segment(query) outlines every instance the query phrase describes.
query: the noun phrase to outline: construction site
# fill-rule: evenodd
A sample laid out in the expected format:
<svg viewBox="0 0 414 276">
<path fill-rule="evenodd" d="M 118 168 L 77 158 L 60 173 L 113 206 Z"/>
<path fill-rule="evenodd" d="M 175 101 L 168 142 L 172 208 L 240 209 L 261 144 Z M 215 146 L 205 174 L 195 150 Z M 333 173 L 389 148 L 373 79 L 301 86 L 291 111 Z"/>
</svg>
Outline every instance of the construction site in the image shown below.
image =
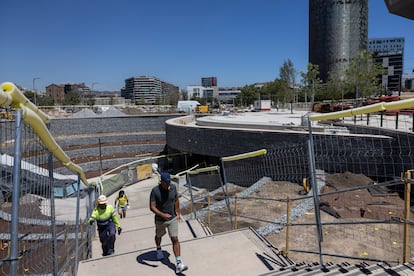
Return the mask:
<svg viewBox="0 0 414 276">
<path fill-rule="evenodd" d="M 1 258 L 0 275 L 132 275 L 162 275 L 175 273 L 175 262 L 170 239 L 166 235 L 161 242 L 166 259 L 157 261 L 154 240 L 154 215 L 149 209 L 149 193 L 159 182 L 158 171 L 169 170 L 179 193 L 182 218 L 179 229 L 183 260 L 190 267 L 183 275 L 412 275 L 414 252 L 411 213 L 411 175 L 414 165 L 411 147 L 413 140 L 412 115 L 401 115 L 397 118 L 384 115 L 386 110 L 406 109 L 414 106 L 412 99 L 393 103 L 377 103 L 368 108 L 344 110 L 337 113 L 322 114 L 282 109 L 275 111 L 198 117 L 179 114 L 140 116 L 81 116 L 52 120 L 31 104 L 13 110 L 13 119 L 1 120 L 2 185 L 1 224 Z M 106 194 L 112 205 L 120 188 L 128 194 L 130 205 L 126 218 L 121 219 L 122 233 L 116 236 L 115 254 L 103 257 L 95 227 L 87 225 L 87 220 L 99 194 Z M 2 85 L 1 97 L 6 104 L 19 90 L 7 82 Z"/>
</svg>

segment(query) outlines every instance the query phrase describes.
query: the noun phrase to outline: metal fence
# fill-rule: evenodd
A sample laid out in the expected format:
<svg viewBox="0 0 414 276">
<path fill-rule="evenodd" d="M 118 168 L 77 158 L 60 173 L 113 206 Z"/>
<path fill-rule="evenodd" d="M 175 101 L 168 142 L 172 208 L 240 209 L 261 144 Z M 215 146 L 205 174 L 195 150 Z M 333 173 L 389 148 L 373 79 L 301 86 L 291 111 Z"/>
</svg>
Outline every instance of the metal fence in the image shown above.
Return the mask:
<svg viewBox="0 0 414 276">
<path fill-rule="evenodd" d="M 408 177 L 378 183 L 373 181 L 367 186 L 357 181 L 365 176 L 348 172 L 344 174 L 328 173 L 317 170 L 318 202 L 319 210 L 315 210 L 314 195 L 307 185 L 303 186 L 290 181 L 274 180 L 268 177 L 263 177 L 250 186 L 240 185 L 236 182 L 227 183 L 224 188 L 220 184 L 222 178 L 218 172 L 209 172 L 187 175 L 187 184 L 206 191 L 196 196 L 192 195 L 192 206 L 184 206 L 183 212 L 187 213 L 187 218 L 199 218 L 215 233 L 245 227 L 252 227 L 278 247 L 280 254 L 287 254 L 296 261 L 309 263 L 316 262 L 360 261 L 375 262 L 383 261 L 393 265 L 406 261 L 414 256 L 414 248 L 411 243 L 414 238 L 413 223 L 409 218 L 410 213 L 408 191 L 412 180 Z M 257 160 L 244 161 L 245 168 L 239 164 L 236 170 L 242 175 L 251 173 L 248 168 L 259 161 Z M 272 152 L 262 160 L 265 165 L 275 157 L 276 153 Z M 350 175 L 354 176 L 347 189 L 342 185 Z M 344 177 L 334 182 L 333 177 Z M 339 190 L 335 184 L 342 184 Z M 315 217 L 319 212 L 319 220 Z"/>
<path fill-rule="evenodd" d="M 308 139 L 302 144 L 289 144 L 276 146 L 268 150 L 265 156 L 227 162 L 220 167 L 224 174 L 225 190 L 219 187 L 222 176 L 205 172 L 188 176 L 191 184 L 197 187 L 205 183 L 205 177 L 216 179 L 212 185 L 202 187 L 207 191 L 194 198 L 191 207 L 186 209 L 190 216 L 201 219 L 215 232 L 227 231 L 239 227 L 252 227 L 275 244 L 279 245 L 279 253 L 294 256 L 297 261 L 325 263 L 331 261 L 346 261 L 351 260 L 373 262 L 382 261 L 392 264 L 407 262 L 414 256 L 413 233 L 414 222 L 410 218 L 412 211 L 411 189 L 413 164 L 412 136 L 411 132 L 412 116 L 399 117 L 399 130 L 395 130 L 395 125 L 385 127 L 382 111 L 388 107 L 383 103 L 380 113 L 375 107 L 365 107 L 364 113 L 355 110 L 348 114 L 343 113 L 316 116 L 316 121 L 321 121 L 318 132 L 313 132 L 314 123 L 309 119 Z M 414 101 L 401 102 L 403 108 L 414 105 Z M 396 111 L 400 108 L 394 103 L 389 108 Z"/>
<path fill-rule="evenodd" d="M 91 253 L 91 242 L 96 230 L 86 224 L 87 218 L 96 197 L 96 189 L 87 182 L 83 170 L 71 161 L 58 145 L 48 131 L 48 117 L 29 101 L 24 96 L 13 83 L 2 83 L 0 94 L 0 104 L 2 108 L 0 123 L 0 230 L 0 275 L 76 275 L 77 265 L 80 260 L 90 257 Z M 53 164 L 56 159 L 64 164 L 74 174 L 70 175 L 63 175 L 54 172 Z"/>
<path fill-rule="evenodd" d="M 89 211 L 91 199 L 95 196 L 91 189 L 85 189 L 77 175 L 67 176 L 53 174 L 53 157 L 45 147 L 31 127 L 22 120 L 22 110 L 8 110 L 14 119 L 0 120 L 1 186 L 0 225 L 1 229 L 0 258 L 0 275 L 73 275 L 77 270 L 77 262 L 90 256 L 91 248 L 91 239 L 95 230 L 86 224 L 86 218 Z M 30 162 L 24 161 L 30 158 Z"/>
</svg>

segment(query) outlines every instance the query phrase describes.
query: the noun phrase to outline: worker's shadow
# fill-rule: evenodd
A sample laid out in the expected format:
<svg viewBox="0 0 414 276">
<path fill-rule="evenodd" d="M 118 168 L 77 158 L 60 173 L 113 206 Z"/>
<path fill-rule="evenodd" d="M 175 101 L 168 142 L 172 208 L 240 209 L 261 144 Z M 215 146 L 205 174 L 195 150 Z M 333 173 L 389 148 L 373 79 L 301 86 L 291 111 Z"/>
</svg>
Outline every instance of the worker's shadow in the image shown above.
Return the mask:
<svg viewBox="0 0 414 276">
<path fill-rule="evenodd" d="M 164 259 L 160 261 L 160 260 L 157 259 L 155 250 L 151 250 L 153 251 L 146 252 L 140 255 L 138 255 L 136 259 L 138 263 L 152 267 L 158 267 L 158 265 L 156 264 L 151 263 L 154 262 L 160 262 L 165 265 L 167 266 L 174 271 L 175 271 L 175 266 L 169 259 L 170 254 L 166 251 L 163 251 L 164 255 Z"/>
</svg>

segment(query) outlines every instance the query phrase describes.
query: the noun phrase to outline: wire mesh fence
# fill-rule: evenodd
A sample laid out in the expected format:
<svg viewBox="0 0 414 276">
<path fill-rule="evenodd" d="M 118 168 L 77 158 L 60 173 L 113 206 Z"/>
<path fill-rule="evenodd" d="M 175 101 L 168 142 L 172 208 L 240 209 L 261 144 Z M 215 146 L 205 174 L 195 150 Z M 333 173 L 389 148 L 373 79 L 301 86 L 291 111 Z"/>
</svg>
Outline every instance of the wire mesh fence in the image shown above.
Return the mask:
<svg viewBox="0 0 414 276">
<path fill-rule="evenodd" d="M 222 165 L 224 177 L 217 176 L 217 183 L 224 182 L 224 188 L 216 187 L 194 197 L 194 202 L 191 208 L 192 215 L 202 219 L 215 233 L 242 227 L 252 227 L 276 244 L 280 250 L 280 254 L 294 255 L 296 260 L 308 262 L 318 262 L 323 255 L 325 261 L 342 261 L 347 260 L 398 263 L 408 260 L 414 256 L 413 238 L 413 222 L 410 218 L 410 186 L 411 179 L 405 174 L 413 168 L 412 146 L 414 137 L 412 133 L 412 116 L 400 116 L 397 124 L 395 116 L 391 121 L 376 113 L 352 118 L 328 121 L 318 124 L 319 129 L 312 132 L 312 151 L 305 138 L 303 143 L 276 145 L 267 151 L 265 156 L 229 162 Z M 318 209 L 314 208 L 314 198 L 311 193 L 312 189 L 318 189 Z M 190 176 L 191 183 L 195 186 L 202 182 L 202 176 L 198 175 L 198 179 L 194 176 Z M 313 157 L 315 161 L 316 175 L 309 164 Z M 316 183 L 312 183 L 312 178 L 317 179 Z M 316 219 L 318 210 L 320 219 Z"/>
<path fill-rule="evenodd" d="M 29 125 L 20 120 L 21 126 L 19 127 L 19 117 L 13 112 L 13 120 L 0 120 L 0 138 L 1 168 L 0 183 L 1 187 L 0 204 L 0 275 L 56 275 L 71 274 L 75 271 L 78 261 L 87 258 L 90 253 L 90 241 L 93 230 L 85 224 L 88 211 L 90 194 L 82 190 L 76 175 L 68 176 L 53 174 L 53 159 L 37 135 Z M 16 147 L 18 138 L 21 142 L 21 148 Z M 18 194 L 16 198 L 14 192 Z M 16 202 L 12 200 L 17 198 Z"/>
<path fill-rule="evenodd" d="M 288 254 L 296 260 L 312 263 L 318 260 L 319 253 L 316 223 L 312 196 L 304 193 L 304 188 L 296 183 L 281 181 L 274 181 L 262 179 L 263 184 L 253 189 L 237 186 L 229 187 L 230 215 L 224 200 L 225 194 L 219 189 L 200 194 L 194 198 L 194 202 L 189 217 L 201 219 L 215 233 L 246 227 L 252 227 L 265 236 L 280 250 L 280 254 Z M 380 193 L 376 190 L 373 197 L 369 190 L 373 184 L 368 186 L 361 186 L 351 189 L 331 191 L 325 188 L 320 195 L 322 212 L 321 219 L 323 238 L 322 243 L 322 253 L 326 261 L 351 260 L 358 261 L 383 261 L 394 264 L 403 262 L 404 242 L 404 200 L 395 192 Z M 394 181 L 381 185 L 375 184 L 375 189 L 386 189 L 396 184 Z M 411 242 L 407 244 L 409 255 L 414 256 L 414 249 Z M 414 237 L 411 223 L 407 238 L 412 241 Z M 230 223 L 230 219 L 233 223 L 233 228 Z"/>
<path fill-rule="evenodd" d="M 384 111 L 328 121 L 314 129 L 310 123 L 308 132 L 303 133 L 303 143 L 286 141 L 268 149 L 266 155 L 222 162 L 220 167 L 194 174 L 188 173 L 186 190 L 182 194 L 191 198 L 191 205 L 183 208 L 188 217 L 202 219 L 215 233 L 248 226 L 252 227 L 277 245 L 281 254 L 296 254 L 296 259 L 311 262 L 317 260 L 318 256 L 373 261 L 400 262 L 414 256 L 412 224 L 410 217 L 410 191 L 411 179 L 405 172 L 413 169 L 413 116 L 391 111 Z M 89 213 L 93 195 L 90 190 L 80 193 L 79 179 L 53 175 L 53 159 L 32 129 L 13 114 L 16 119 L 0 120 L 1 185 L 0 250 L 0 275 L 22 274 L 71 274 L 76 270 L 77 262 L 90 256 L 90 241 L 93 229 L 85 224 Z M 182 156 L 177 158 L 166 157 L 158 161 L 165 168 L 174 167 L 174 163 L 187 157 Z M 15 146 L 21 140 L 20 148 Z M 16 266 L 16 274 L 11 272 Z"/>
</svg>

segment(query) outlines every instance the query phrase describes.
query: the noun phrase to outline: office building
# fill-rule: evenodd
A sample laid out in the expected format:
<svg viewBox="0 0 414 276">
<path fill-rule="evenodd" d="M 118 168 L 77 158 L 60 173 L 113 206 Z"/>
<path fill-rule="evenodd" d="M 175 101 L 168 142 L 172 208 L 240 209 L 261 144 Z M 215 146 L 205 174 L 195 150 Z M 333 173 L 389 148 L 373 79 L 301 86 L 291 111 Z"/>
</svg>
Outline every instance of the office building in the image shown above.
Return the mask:
<svg viewBox="0 0 414 276">
<path fill-rule="evenodd" d="M 402 77 L 402 88 L 408 90 L 414 90 L 414 74 L 403 74 Z"/>
<path fill-rule="evenodd" d="M 217 85 L 217 78 L 215 77 L 205 77 L 201 78 L 201 85 L 204 87 L 216 87 Z"/>
<path fill-rule="evenodd" d="M 368 36 L 368 0 L 309 0 L 309 62 L 319 66 L 320 78 L 325 83 L 329 77 L 329 72 L 338 72 L 340 77 L 344 77 L 349 64 L 350 60 L 357 57 L 361 51 L 367 50 Z"/>
<path fill-rule="evenodd" d="M 206 97 L 210 103 L 213 99 L 218 97 L 218 89 L 217 78 L 212 76 L 213 77 L 205 77 L 201 78 L 201 86 L 208 88 L 209 88 L 207 92 L 206 92 L 208 95 Z"/>
<path fill-rule="evenodd" d="M 174 103 L 178 100 L 179 96 L 179 87 L 170 83 L 164 82 L 166 81 L 161 81 L 161 100 L 160 104 L 165 104 L 163 105 L 172 104 Z"/>
<path fill-rule="evenodd" d="M 217 99 L 221 102 L 223 103 L 232 104 L 236 104 L 235 101 L 235 100 L 241 93 L 241 88 L 236 87 L 232 87 L 226 88 L 222 87 L 224 88 L 219 88 L 218 95 Z"/>
<path fill-rule="evenodd" d="M 169 104 L 168 96 L 172 93 L 179 93 L 179 87 L 169 83 L 163 81 L 155 77 L 149 76 L 139 76 L 137 77 L 132 77 L 125 80 L 125 87 L 121 91 L 121 96 L 127 99 L 131 99 L 136 104 Z"/>
<path fill-rule="evenodd" d="M 206 87 L 198 85 L 191 85 L 187 86 L 187 93 L 188 99 L 205 99 L 207 103 L 208 102 L 211 102 L 213 98 L 214 90 L 214 88 L 212 87 Z"/>
<path fill-rule="evenodd" d="M 131 99 L 136 104 L 142 105 L 149 104 L 159 104 L 161 97 L 161 80 L 155 77 L 143 76 L 137 77 L 132 77 L 125 80 L 125 90 L 121 91 L 124 93 L 123 97 Z"/>
<path fill-rule="evenodd" d="M 393 38 L 381 38 L 369 39 L 368 51 L 372 53 L 374 58 L 375 62 L 380 64 L 386 69 L 385 74 L 382 75 L 380 83 L 384 88 L 384 90 L 388 92 L 393 91 L 400 91 L 401 87 L 401 82 L 403 71 L 404 43 L 404 38 L 400 37 L 395 37 Z"/>
<path fill-rule="evenodd" d="M 187 95 L 188 99 L 201 98 L 205 97 L 204 94 L 205 87 L 198 85 L 188 85 L 186 91 L 187 89 Z"/>
</svg>

